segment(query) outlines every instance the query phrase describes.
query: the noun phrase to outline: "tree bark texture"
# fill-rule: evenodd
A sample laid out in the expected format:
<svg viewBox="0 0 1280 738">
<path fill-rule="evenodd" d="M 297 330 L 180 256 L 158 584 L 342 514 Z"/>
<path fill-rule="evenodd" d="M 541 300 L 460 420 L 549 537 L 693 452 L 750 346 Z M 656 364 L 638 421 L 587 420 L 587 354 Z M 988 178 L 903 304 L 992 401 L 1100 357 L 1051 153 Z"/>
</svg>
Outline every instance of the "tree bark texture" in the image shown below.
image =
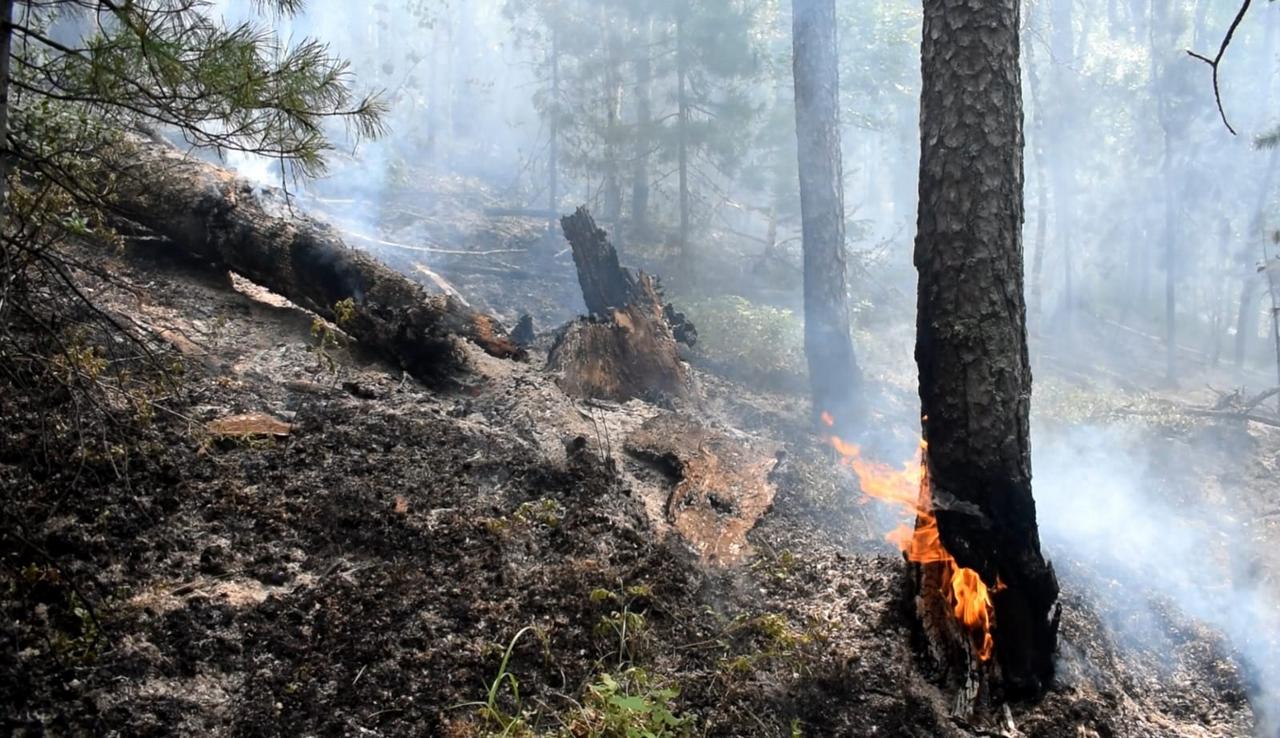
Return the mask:
<svg viewBox="0 0 1280 738">
<path fill-rule="evenodd" d="M 1052 678 L 1057 626 L 1057 580 L 1041 553 L 1031 486 L 1029 417 L 1031 382 L 1026 333 L 1021 230 L 1023 219 L 1023 146 L 1017 0 L 925 0 L 922 54 L 922 138 L 918 225 L 914 259 L 919 275 L 916 353 L 932 500 L 943 544 L 962 567 L 975 569 L 994 595 L 996 656 L 1005 688 L 1012 694 L 1039 695 Z"/>
<path fill-rule="evenodd" d="M 256 186 L 214 165 L 189 157 L 170 147 L 131 140 L 122 144 L 112 165 L 119 184 L 116 205 L 124 216 L 167 238 L 190 255 L 217 264 L 267 288 L 333 322 L 366 347 L 403 367 L 413 376 L 426 381 L 437 380 L 458 366 L 453 336 L 465 337 L 496 357 L 513 358 L 524 356 L 494 317 L 474 312 L 454 296 L 428 294 L 422 287 L 364 253 L 347 246 L 331 226 L 285 208 L 283 203 L 255 192 Z"/>
<path fill-rule="evenodd" d="M 851 339 L 847 296 L 843 178 L 839 118 L 839 87 L 835 0 L 795 0 L 793 7 L 793 67 L 802 221 L 805 330 L 805 345 L 814 415 L 827 411 L 845 426 L 855 423 L 860 413 L 857 401 L 861 379 Z"/>
</svg>

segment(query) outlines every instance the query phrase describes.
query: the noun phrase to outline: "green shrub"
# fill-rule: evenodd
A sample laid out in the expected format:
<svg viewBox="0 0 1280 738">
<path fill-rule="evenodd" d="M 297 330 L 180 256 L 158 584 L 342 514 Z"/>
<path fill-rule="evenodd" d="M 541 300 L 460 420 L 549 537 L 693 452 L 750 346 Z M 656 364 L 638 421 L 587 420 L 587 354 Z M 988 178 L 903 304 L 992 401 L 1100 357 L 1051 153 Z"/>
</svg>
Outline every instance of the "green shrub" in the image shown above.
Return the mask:
<svg viewBox="0 0 1280 738">
<path fill-rule="evenodd" d="M 698 357 L 706 359 L 713 369 L 725 374 L 752 380 L 769 380 L 773 383 L 802 381 L 807 372 L 804 353 L 802 318 L 793 311 L 754 303 L 740 296 L 722 295 L 680 304 L 681 308 L 697 326 L 699 340 L 694 352 Z"/>
</svg>

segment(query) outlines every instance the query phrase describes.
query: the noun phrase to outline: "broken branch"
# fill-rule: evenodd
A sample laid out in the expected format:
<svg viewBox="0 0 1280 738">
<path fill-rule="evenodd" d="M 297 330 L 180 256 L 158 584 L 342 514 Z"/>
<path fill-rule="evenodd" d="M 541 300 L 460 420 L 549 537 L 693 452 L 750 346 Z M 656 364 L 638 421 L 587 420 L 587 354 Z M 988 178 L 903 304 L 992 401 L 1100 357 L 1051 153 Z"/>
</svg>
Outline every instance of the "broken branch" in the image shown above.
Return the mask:
<svg viewBox="0 0 1280 738">
<path fill-rule="evenodd" d="M 1215 99 L 1222 121 L 1233 136 L 1238 134 L 1228 121 L 1221 98 L 1219 76 L 1219 67 L 1237 29 L 1241 23 L 1251 4 L 1251 0 L 1243 0 L 1242 4 L 1222 41 L 1218 52 L 1212 59 L 1191 50 L 1186 50 L 1189 55 L 1208 64 L 1212 70 L 1212 80 Z"/>
</svg>

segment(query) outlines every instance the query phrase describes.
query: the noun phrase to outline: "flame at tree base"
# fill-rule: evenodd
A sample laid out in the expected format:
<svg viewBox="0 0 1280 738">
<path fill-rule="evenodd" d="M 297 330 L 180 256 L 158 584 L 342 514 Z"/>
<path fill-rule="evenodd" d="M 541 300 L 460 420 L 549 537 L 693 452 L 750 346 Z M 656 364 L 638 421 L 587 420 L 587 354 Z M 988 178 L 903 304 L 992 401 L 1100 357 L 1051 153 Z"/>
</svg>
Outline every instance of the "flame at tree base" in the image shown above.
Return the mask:
<svg viewBox="0 0 1280 738">
<path fill-rule="evenodd" d="M 922 440 L 914 461 L 908 463 L 900 470 L 864 458 L 859 446 L 832 435 L 828 438 L 844 464 L 857 476 L 863 493 L 868 497 L 898 506 L 914 516 L 913 523 L 905 522 L 885 537 L 903 551 L 910 562 L 941 565 L 941 594 L 955 619 L 969 631 L 973 640 L 974 655 L 981 661 L 988 661 L 994 652 L 993 623 L 994 606 L 990 589 L 975 570 L 960 566 L 943 545 L 931 501 L 931 492 L 924 455 L 928 445 Z M 821 418 L 828 427 L 834 426 L 834 419 L 825 411 Z"/>
</svg>

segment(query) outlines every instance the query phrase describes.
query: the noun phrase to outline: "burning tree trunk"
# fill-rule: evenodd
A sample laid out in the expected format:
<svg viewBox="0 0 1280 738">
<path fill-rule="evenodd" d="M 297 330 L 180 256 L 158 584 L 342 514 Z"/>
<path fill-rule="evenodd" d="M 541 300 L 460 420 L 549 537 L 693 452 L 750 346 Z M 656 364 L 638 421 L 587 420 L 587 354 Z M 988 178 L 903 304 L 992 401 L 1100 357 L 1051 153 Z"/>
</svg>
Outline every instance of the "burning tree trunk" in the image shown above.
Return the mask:
<svg viewBox="0 0 1280 738">
<path fill-rule="evenodd" d="M 677 352 L 677 335 L 690 344 L 697 335 L 681 315 L 662 303 L 656 281 L 644 272 L 634 274 L 620 266 L 616 252 L 604 231 L 598 228 L 587 209 L 580 207 L 573 215 L 562 217 L 562 228 L 571 245 L 585 302 L 591 315 L 568 325 L 557 339 L 548 357 L 548 368 L 561 373 L 560 386 L 566 391 L 579 396 L 624 401 L 635 397 L 660 398 L 687 398 L 691 391 L 687 371 Z"/>
<path fill-rule="evenodd" d="M 496 357 L 518 357 L 524 355 L 493 317 L 475 312 L 452 295 L 430 295 L 412 281 L 361 252 L 347 247 L 332 227 L 308 217 L 291 213 L 278 202 L 254 193 L 255 186 L 214 165 L 188 157 L 170 147 L 129 140 L 122 144 L 113 165 L 118 183 L 117 206 L 127 218 L 170 239 L 177 247 L 247 278 L 332 321 L 366 347 L 395 362 L 418 379 L 435 380 L 454 365 L 453 335 L 466 338 Z"/>
<path fill-rule="evenodd" d="M 1026 339 L 1021 233 L 1023 219 L 1022 114 L 1019 66 L 1019 3 L 1015 0 L 970 3 L 953 0 L 925 0 L 922 55 L 922 143 L 918 229 L 914 260 L 919 272 L 917 356 L 928 470 L 922 496 L 916 537 L 935 535 L 954 562 L 948 579 L 921 591 L 922 602 L 936 602 L 969 588 L 978 596 L 963 598 L 967 608 L 981 603 L 983 612 L 954 612 L 993 620 L 994 652 L 1005 687 L 1013 694 L 1039 695 L 1052 677 L 1057 626 L 1056 605 L 1058 587 L 1054 572 L 1041 554 L 1031 484 L 1029 428 L 1031 377 Z"/>
</svg>

